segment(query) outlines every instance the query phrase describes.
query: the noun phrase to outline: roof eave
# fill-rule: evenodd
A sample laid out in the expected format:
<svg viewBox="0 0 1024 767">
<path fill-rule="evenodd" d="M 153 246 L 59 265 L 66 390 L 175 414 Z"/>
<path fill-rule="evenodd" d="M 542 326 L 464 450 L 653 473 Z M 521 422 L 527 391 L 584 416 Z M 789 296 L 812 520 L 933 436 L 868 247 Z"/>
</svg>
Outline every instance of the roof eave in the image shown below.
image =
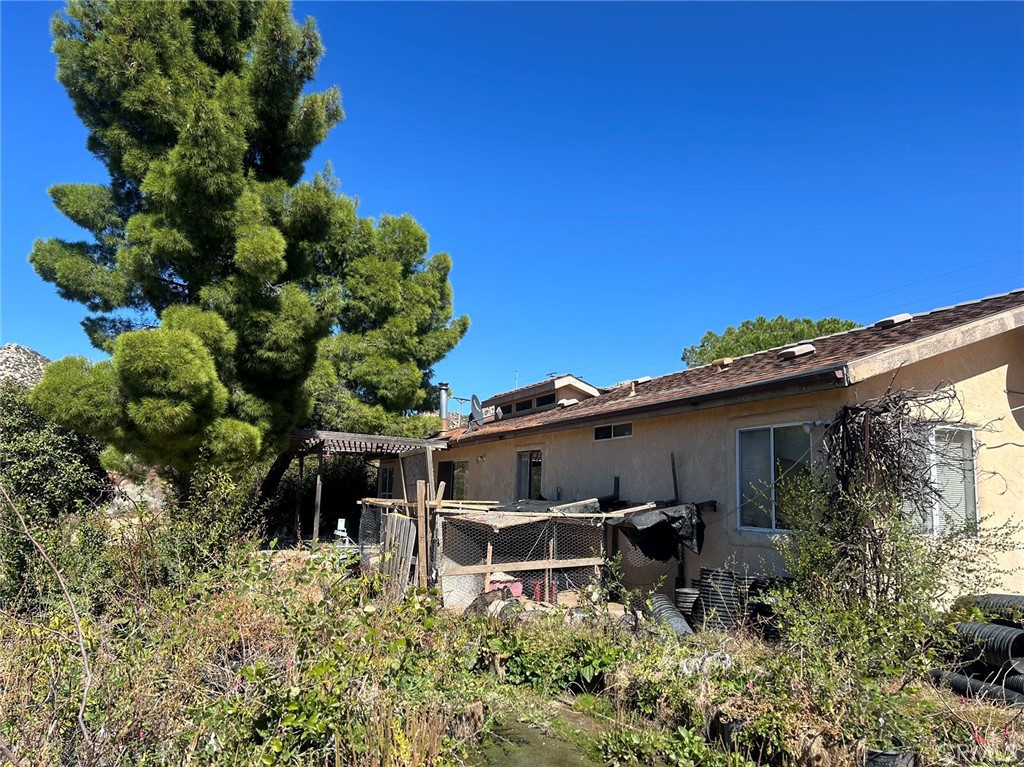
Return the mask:
<svg viewBox="0 0 1024 767">
<path fill-rule="evenodd" d="M 672 415 L 723 406 L 770 399 L 798 394 L 839 388 L 848 385 L 845 364 L 829 366 L 791 375 L 687 397 L 685 395 L 666 401 L 629 406 L 557 422 L 536 425 L 513 431 L 490 434 L 465 435 L 449 442 L 449 447 L 482 443 L 533 435 L 546 432 L 567 430 L 622 417 L 651 417 Z"/>
<path fill-rule="evenodd" d="M 867 355 L 850 361 L 847 366 L 849 383 L 854 384 L 870 378 L 897 370 L 906 365 L 916 363 L 1024 326 L 1024 307 L 1018 307 L 965 324 L 953 327 L 897 347 Z"/>
</svg>

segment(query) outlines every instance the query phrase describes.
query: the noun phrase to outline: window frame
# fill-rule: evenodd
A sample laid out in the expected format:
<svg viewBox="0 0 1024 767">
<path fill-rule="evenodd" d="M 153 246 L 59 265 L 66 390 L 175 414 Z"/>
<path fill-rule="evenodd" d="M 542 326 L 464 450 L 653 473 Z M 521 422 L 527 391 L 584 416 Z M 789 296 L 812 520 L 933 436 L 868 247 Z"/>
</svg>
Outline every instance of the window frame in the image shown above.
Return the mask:
<svg viewBox="0 0 1024 767">
<path fill-rule="evenodd" d="M 633 422 L 631 421 L 604 424 L 594 427 L 594 442 L 602 442 L 623 439 L 629 439 L 633 437 Z M 629 426 L 629 434 L 615 436 L 615 428 L 620 426 Z M 602 429 L 607 428 L 611 429 L 609 437 L 598 437 L 597 434 L 598 429 Z"/>
<path fill-rule="evenodd" d="M 774 429 L 800 426 L 802 428 L 811 421 L 804 420 L 795 422 L 788 422 L 740 428 L 736 430 L 735 449 L 736 503 L 736 527 L 738 531 L 768 534 L 787 534 L 792 532 L 792 528 L 781 528 L 776 526 L 777 508 L 776 488 L 778 480 L 776 474 Z M 741 477 L 741 434 L 745 432 L 763 431 L 769 430 L 769 464 L 772 474 L 771 483 L 771 507 L 770 512 L 772 527 L 768 528 L 762 527 L 744 526 L 742 522 L 743 500 Z M 812 466 L 814 462 L 813 430 L 807 433 L 808 443 L 808 467 Z"/>
<path fill-rule="evenodd" d="M 394 499 L 394 466 L 382 466 L 378 465 L 377 488 L 377 497 L 384 499 Z M 384 486 L 384 478 L 387 475 L 389 479 L 388 484 L 390 488 L 385 495 Z"/>
<path fill-rule="evenodd" d="M 532 488 L 532 483 L 533 455 L 537 454 L 537 460 L 540 470 L 536 491 L 538 498 L 543 495 L 542 487 L 543 479 L 543 449 L 529 449 L 516 451 L 516 459 L 514 476 L 516 501 L 523 500 L 536 500 L 531 492 Z M 530 456 L 527 460 L 527 470 L 526 477 L 527 493 L 525 497 L 520 497 L 520 467 L 523 455 Z"/>
<path fill-rule="evenodd" d="M 938 475 L 939 465 L 936 436 L 941 432 L 954 433 L 963 433 L 969 436 L 971 449 L 970 462 L 971 466 L 970 481 L 974 507 L 971 528 L 971 532 L 964 532 L 962 538 L 966 540 L 977 538 L 980 530 L 980 500 L 978 495 L 977 466 L 978 444 L 975 437 L 975 429 L 969 426 L 941 425 L 930 428 L 929 435 L 930 454 L 928 458 L 930 479 L 933 487 L 938 487 L 939 479 Z M 932 502 L 930 510 L 931 515 L 930 530 L 923 530 L 920 534 L 937 538 L 940 534 L 936 532 L 935 517 L 937 513 L 949 513 L 949 508 L 944 498 L 936 497 Z M 965 490 L 967 476 L 965 471 Z"/>
<path fill-rule="evenodd" d="M 553 391 L 547 394 L 539 395 L 534 398 L 534 409 L 553 407 L 557 404 L 556 395 Z M 542 403 L 540 400 L 546 400 Z"/>
<path fill-rule="evenodd" d="M 452 486 L 451 490 L 452 500 L 467 500 L 468 492 L 469 459 L 452 460 Z M 460 466 L 464 476 L 464 481 L 461 494 L 456 492 L 458 486 L 458 482 L 457 478 L 460 470 Z"/>
</svg>

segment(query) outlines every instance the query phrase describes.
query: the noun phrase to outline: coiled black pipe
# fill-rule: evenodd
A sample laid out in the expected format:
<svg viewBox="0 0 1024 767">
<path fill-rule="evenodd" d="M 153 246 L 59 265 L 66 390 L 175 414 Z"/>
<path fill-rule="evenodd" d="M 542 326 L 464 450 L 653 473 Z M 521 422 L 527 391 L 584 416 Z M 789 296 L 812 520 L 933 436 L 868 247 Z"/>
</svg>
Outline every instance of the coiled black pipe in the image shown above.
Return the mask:
<svg viewBox="0 0 1024 767">
<path fill-rule="evenodd" d="M 958 623 L 955 628 L 959 636 L 980 652 L 981 660 L 990 665 L 1002 668 L 1007 667 L 1020 673 L 1024 673 L 1024 631 L 1015 628 L 980 622 Z"/>
<path fill-rule="evenodd" d="M 956 692 L 965 696 L 971 696 L 1018 705 L 1024 706 L 1024 694 L 1019 693 L 1001 686 L 989 683 L 957 673 L 933 669 L 929 673 L 936 682 L 952 688 Z"/>
<path fill-rule="evenodd" d="M 651 615 L 658 621 L 667 625 L 678 635 L 686 635 L 694 633 L 687 621 L 673 603 L 670 598 L 662 594 L 656 594 L 651 597 Z"/>
</svg>

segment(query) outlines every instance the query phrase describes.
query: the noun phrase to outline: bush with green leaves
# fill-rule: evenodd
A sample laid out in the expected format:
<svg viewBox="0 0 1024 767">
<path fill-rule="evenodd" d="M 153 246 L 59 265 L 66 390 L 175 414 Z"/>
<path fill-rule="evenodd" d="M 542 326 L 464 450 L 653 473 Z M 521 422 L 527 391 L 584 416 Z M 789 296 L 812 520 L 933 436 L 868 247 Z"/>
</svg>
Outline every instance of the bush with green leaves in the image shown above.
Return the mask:
<svg viewBox="0 0 1024 767">
<path fill-rule="evenodd" d="M 46 535 L 61 515 L 87 511 L 109 496 L 111 489 L 109 480 L 99 461 L 100 445 L 94 440 L 63 428 L 35 412 L 28 403 L 29 390 L 19 382 L 0 381 L 0 482 L 12 501 L 18 504 L 26 523 L 35 534 Z M 25 591 L 27 573 L 41 564 L 5 498 L 0 504 L 0 599 L 6 601 L 32 599 L 31 590 Z"/>
<path fill-rule="evenodd" d="M 209 765 L 338 764 L 356 767 L 450 764 L 463 753 L 483 723 L 482 700 L 494 690 L 494 677 L 473 670 L 465 649 L 480 646 L 487 625 L 482 621 L 467 621 L 441 613 L 433 595 L 413 592 L 406 599 L 376 604 L 370 601 L 375 584 L 355 574 L 349 553 L 328 547 L 302 552 L 263 551 L 245 545 L 232 550 L 219 568 L 194 573 L 188 581 L 138 596 L 109 583 L 105 609 L 80 600 L 77 620 L 61 598 L 49 600 L 31 615 L 0 614 L 0 739 L 25 764 L 182 764 Z M 86 674 L 82 647 L 90 663 Z M 72 589 L 76 579 L 65 573 Z"/>
<path fill-rule="evenodd" d="M 561 612 L 520 621 L 516 619 L 496 621 L 484 647 L 484 654 L 489 664 L 502 678 L 512 684 L 530 686 L 540 691 L 551 693 L 564 691 L 579 692 L 603 689 L 605 678 L 629 653 L 634 641 L 627 631 L 608 620 L 587 622 L 584 629 L 567 624 Z"/>
<path fill-rule="evenodd" d="M 667 732 L 653 729 L 626 726 L 613 729 L 599 738 L 598 745 L 608 767 L 625 767 L 660 764 L 666 767 L 754 767 L 753 763 L 739 752 L 726 750 L 710 745 L 700 733 L 693 729 L 681 726 Z"/>
<path fill-rule="evenodd" d="M 30 389 L 14 381 L 2 381 L 0 385 L 0 479 L 9 494 L 14 497 L 34 516 L 42 515 L 51 517 L 93 506 L 111 492 L 110 482 L 100 463 L 101 445 L 92 438 L 69 430 L 37 413 L 29 403 Z"/>
</svg>

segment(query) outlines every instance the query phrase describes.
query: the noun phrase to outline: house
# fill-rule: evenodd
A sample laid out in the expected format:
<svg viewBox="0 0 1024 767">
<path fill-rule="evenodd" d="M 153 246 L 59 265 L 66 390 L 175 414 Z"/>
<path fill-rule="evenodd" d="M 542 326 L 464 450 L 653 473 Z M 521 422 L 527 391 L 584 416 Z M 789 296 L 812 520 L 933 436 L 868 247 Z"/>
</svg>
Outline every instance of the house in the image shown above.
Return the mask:
<svg viewBox="0 0 1024 767">
<path fill-rule="evenodd" d="M 939 529 L 949 513 L 990 526 L 1024 517 L 1024 289 L 921 314 L 890 317 L 865 327 L 653 378 L 639 378 L 602 391 L 568 374 L 486 399 L 483 422 L 449 431 L 446 450 L 433 452 L 434 477 L 444 479 L 453 497 L 508 501 L 524 498 L 571 500 L 613 494 L 629 501 L 714 499 L 718 510 L 707 515 L 704 550 L 683 562 L 686 580 L 696 578 L 701 567 L 733 566 L 762 572 L 780 567 L 772 540 L 785 530 L 773 502 L 754 504 L 755 487 L 771 486 L 780 466 L 806 464 L 818 449 L 824 427 L 844 405 L 860 403 L 881 394 L 890 386 L 927 390 L 951 383 L 964 406 L 963 424 L 942 434 L 945 443 L 964 450 L 960 468 L 944 479 L 945 508 L 935 508 L 929 525 Z M 1006 553 L 1005 566 L 1024 567 L 1024 550 Z M 383 462 L 382 477 L 393 476 L 393 469 Z"/>
</svg>

